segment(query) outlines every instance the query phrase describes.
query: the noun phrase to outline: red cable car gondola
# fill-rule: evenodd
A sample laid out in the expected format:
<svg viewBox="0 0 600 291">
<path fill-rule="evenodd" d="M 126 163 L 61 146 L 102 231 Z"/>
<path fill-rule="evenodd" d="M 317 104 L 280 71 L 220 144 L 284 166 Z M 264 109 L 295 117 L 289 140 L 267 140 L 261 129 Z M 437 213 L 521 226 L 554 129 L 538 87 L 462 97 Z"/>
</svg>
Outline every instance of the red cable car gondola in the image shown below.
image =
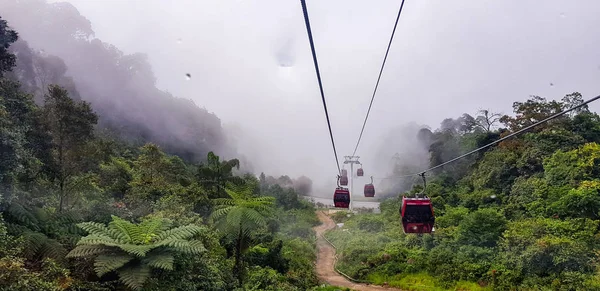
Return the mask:
<svg viewBox="0 0 600 291">
<path fill-rule="evenodd" d="M 364 196 L 367 197 L 374 197 L 375 193 L 375 189 L 373 184 L 366 184 L 364 187 Z"/>
<path fill-rule="evenodd" d="M 374 197 L 375 193 L 375 189 L 373 183 L 373 177 L 371 177 L 371 183 L 364 186 L 364 196 L 367 197 Z"/>
<path fill-rule="evenodd" d="M 334 196 L 334 206 L 338 208 L 349 208 L 350 200 L 350 194 L 348 188 L 339 187 L 335 189 Z"/>
<path fill-rule="evenodd" d="M 424 172 L 419 175 L 423 178 L 424 185 L 422 193 L 417 195 L 417 198 L 408 198 L 403 195 L 400 212 L 404 233 L 430 233 L 433 231 L 435 219 L 434 212 L 430 198 L 424 195 L 426 187 L 425 173 Z"/>
<path fill-rule="evenodd" d="M 424 198 L 408 198 L 403 196 L 401 210 L 400 209 L 404 233 L 431 233 L 433 229 L 435 218 L 430 198 L 425 196 Z"/>
<path fill-rule="evenodd" d="M 359 168 L 357 171 L 357 176 L 363 176 L 364 174 L 364 172 L 362 168 Z"/>
<path fill-rule="evenodd" d="M 339 179 L 339 181 L 340 185 L 345 186 L 349 185 L 348 184 L 348 177 L 346 176 L 341 176 Z"/>
</svg>

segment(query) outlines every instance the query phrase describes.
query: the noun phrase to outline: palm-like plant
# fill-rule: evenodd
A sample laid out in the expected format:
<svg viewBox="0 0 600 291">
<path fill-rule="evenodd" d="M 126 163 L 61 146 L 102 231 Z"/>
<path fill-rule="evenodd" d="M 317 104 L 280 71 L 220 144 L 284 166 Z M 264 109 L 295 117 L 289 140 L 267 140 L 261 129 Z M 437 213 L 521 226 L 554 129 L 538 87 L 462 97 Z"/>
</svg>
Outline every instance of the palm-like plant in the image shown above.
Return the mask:
<svg viewBox="0 0 600 291">
<path fill-rule="evenodd" d="M 209 197 L 214 198 L 222 198 L 227 196 L 223 189 L 229 184 L 242 185 L 245 181 L 240 177 L 234 175 L 234 169 L 239 169 L 240 163 L 238 159 L 224 160 L 221 161 L 219 157 L 212 152 L 207 153 L 207 159 L 206 163 L 201 163 L 198 169 L 197 177 L 199 182 L 205 189 L 209 191 Z"/>
<path fill-rule="evenodd" d="M 243 252 L 248 249 L 252 231 L 266 226 L 266 218 L 273 209 L 274 197 L 253 197 L 252 190 L 248 187 L 238 187 L 237 191 L 233 191 L 229 189 L 224 189 L 231 198 L 219 198 L 213 200 L 216 205 L 215 210 L 211 215 L 211 219 L 219 231 L 224 235 L 235 241 L 235 270 L 238 275 L 239 284 L 242 284 L 243 278 Z"/>
<path fill-rule="evenodd" d="M 76 257 L 97 256 L 94 263 L 95 271 L 99 277 L 115 270 L 124 284 L 133 289 L 140 289 L 151 274 L 151 268 L 156 268 L 164 270 L 173 270 L 174 258 L 173 254 L 177 252 L 192 254 L 203 253 L 205 249 L 201 241 L 192 239 L 196 235 L 202 232 L 203 228 L 195 225 L 188 225 L 170 229 L 170 223 L 162 219 L 154 219 L 146 220 L 139 224 L 134 224 L 112 215 L 112 221 L 106 226 L 100 223 L 92 222 L 81 223 L 77 225 L 90 234 L 80 239 L 75 248 L 66 257 Z"/>
<path fill-rule="evenodd" d="M 22 237 L 24 241 L 23 246 L 22 255 L 29 260 L 36 261 L 40 261 L 47 257 L 59 261 L 63 260 L 67 252 L 65 246 L 74 245 L 79 235 L 80 230 L 76 227 L 76 223 L 80 221 L 78 216 L 75 212 L 68 211 L 53 213 L 45 209 L 37 207 L 30 207 L 14 202 L 9 205 L 4 213 L 9 233 L 14 236 Z"/>
</svg>

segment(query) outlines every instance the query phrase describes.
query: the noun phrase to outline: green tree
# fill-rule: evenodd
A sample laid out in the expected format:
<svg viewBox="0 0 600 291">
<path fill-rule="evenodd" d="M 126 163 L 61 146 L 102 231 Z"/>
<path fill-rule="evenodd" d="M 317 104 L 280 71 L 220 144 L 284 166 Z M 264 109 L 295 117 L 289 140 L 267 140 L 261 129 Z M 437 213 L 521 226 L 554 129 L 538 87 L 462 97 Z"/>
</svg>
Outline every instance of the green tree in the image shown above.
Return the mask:
<svg viewBox="0 0 600 291">
<path fill-rule="evenodd" d="M 598 114 L 589 112 L 583 112 L 574 116 L 567 130 L 584 138 L 588 142 L 593 142 L 600 143 L 600 117 Z"/>
<path fill-rule="evenodd" d="M 597 248 L 596 237 L 598 222 L 587 219 L 568 220 L 564 221 L 546 218 L 537 218 L 510 222 L 500 242 L 497 262 L 494 267 L 499 273 L 498 284 L 503 290 L 516 286 L 537 289 L 537 286 L 554 284 L 568 286 L 565 290 L 583 290 L 582 284 L 584 280 L 566 281 L 568 274 L 590 274 L 594 269 L 595 248 Z"/>
<path fill-rule="evenodd" d="M 458 240 L 463 243 L 483 247 L 494 247 L 506 227 L 507 222 L 504 216 L 496 210 L 487 208 L 488 209 L 480 209 L 467 215 L 460 223 L 458 226 Z"/>
<path fill-rule="evenodd" d="M 87 179 L 82 180 L 73 178 L 78 174 L 85 170 L 86 160 L 90 154 L 85 151 L 89 148 L 85 147 L 94 139 L 94 127 L 98 120 L 97 115 L 93 112 L 89 103 L 82 101 L 75 101 L 70 98 L 68 92 L 64 89 L 58 86 L 50 86 L 46 95 L 43 110 L 43 117 L 49 133 L 52 138 L 53 148 L 52 154 L 56 167 L 54 174 L 54 178 L 58 185 L 59 207 L 59 211 L 64 210 L 69 204 L 71 199 L 77 192 L 77 188 L 81 182 L 87 182 Z"/>
<path fill-rule="evenodd" d="M 140 289 L 151 275 L 151 269 L 155 268 L 169 271 L 173 270 L 176 252 L 194 255 L 205 252 L 205 248 L 201 241 L 192 239 L 203 231 L 201 227 L 194 225 L 187 225 L 174 228 L 170 228 L 170 222 L 160 219 L 148 219 L 139 224 L 134 224 L 112 215 L 112 221 L 106 226 L 100 223 L 88 222 L 78 224 L 78 226 L 90 234 L 85 237 L 81 238 L 75 248 L 66 256 L 71 258 L 80 257 L 96 256 L 94 264 L 96 273 L 99 277 L 111 272 L 116 272 L 123 283 L 133 289 Z"/>
<path fill-rule="evenodd" d="M 544 164 L 545 176 L 549 184 L 559 186 L 566 185 L 577 186 L 581 181 L 588 180 L 592 180 L 600 177 L 600 145 L 593 143 L 589 143 L 582 146 L 577 149 L 565 152 L 563 151 L 558 151 L 548 158 L 544 160 Z"/>
<path fill-rule="evenodd" d="M 570 217 L 573 218 L 587 218 L 596 220 L 600 218 L 600 181 L 596 180 L 597 181 L 583 181 L 577 189 L 572 189 L 558 200 L 550 205 L 550 211 L 562 218 Z"/>
<path fill-rule="evenodd" d="M 473 171 L 470 178 L 475 189 L 493 189 L 500 193 L 505 193 L 509 191 L 513 182 L 519 175 L 516 162 L 518 158 L 518 154 L 510 150 L 502 149 L 496 149 L 485 154 L 483 159 L 479 163 L 475 171 Z"/>
<path fill-rule="evenodd" d="M 31 95 L 25 94 L 20 91 L 20 87 L 18 83 L 5 79 L 0 79 L 0 190 L 9 198 L 13 192 L 13 187 L 17 181 L 25 176 L 34 175 L 38 167 L 39 162 L 35 159 L 29 136 L 33 129 L 34 125 L 33 120 L 36 112 L 36 108 Z"/>
<path fill-rule="evenodd" d="M 225 190 L 228 183 L 232 183 L 236 185 L 239 185 L 243 183 L 243 179 L 234 175 L 233 171 L 235 168 L 239 168 L 239 160 L 235 159 L 220 161 L 220 158 L 212 152 L 207 153 L 207 162 L 199 165 L 197 175 L 198 181 L 205 189 L 209 191 L 209 198 L 224 198 L 228 196 Z"/>
<path fill-rule="evenodd" d="M 238 187 L 237 191 L 225 189 L 230 198 L 220 198 L 214 199 L 216 207 L 214 211 L 211 215 L 211 219 L 214 223 L 217 229 L 234 242 L 234 247 L 235 263 L 234 270 L 238 277 L 239 284 L 243 285 L 244 271 L 243 253 L 249 248 L 252 237 L 252 232 L 260 228 L 266 227 L 266 217 L 273 211 L 274 197 L 256 197 L 252 196 L 252 190 L 247 187 Z"/>
<path fill-rule="evenodd" d="M 7 22 L 0 17 L 0 77 L 2 77 L 4 72 L 9 71 L 15 66 L 16 59 L 15 55 L 9 52 L 8 49 L 12 43 L 18 40 L 18 34 L 13 30 L 9 29 Z"/>
<path fill-rule="evenodd" d="M 124 158 L 111 157 L 111 160 L 107 163 L 100 164 L 99 185 L 101 187 L 115 198 L 124 198 L 126 192 L 131 188 L 130 183 L 133 178 L 133 176 L 131 167 Z"/>
<path fill-rule="evenodd" d="M 548 101 L 544 98 L 539 96 L 530 96 L 532 97 L 525 102 L 513 102 L 513 110 L 515 114 L 515 117 L 511 117 L 505 114 L 499 121 L 503 123 L 512 131 L 516 131 L 522 128 L 533 124 L 561 111 L 565 108 L 565 104 L 561 102 L 553 100 L 554 101 Z M 565 120 L 566 117 L 562 117 L 539 126 L 531 130 L 536 132 L 549 127 L 553 124 L 555 124 L 561 120 Z"/>
<path fill-rule="evenodd" d="M 578 92 L 573 92 L 573 93 L 565 95 L 562 99 L 564 109 L 567 109 L 572 108 L 581 104 L 584 102 L 582 95 Z M 571 117 L 583 113 L 589 113 L 589 109 L 588 105 L 584 105 L 584 106 L 572 111 L 569 113 Z"/>
<path fill-rule="evenodd" d="M 172 166 L 171 162 L 165 154 L 156 144 L 146 144 L 141 149 L 141 154 L 134 163 L 133 179 L 130 183 L 131 190 L 128 192 L 132 194 L 132 198 L 141 201 L 148 199 L 154 201 L 167 194 L 172 185 L 175 180 L 172 171 Z"/>
</svg>

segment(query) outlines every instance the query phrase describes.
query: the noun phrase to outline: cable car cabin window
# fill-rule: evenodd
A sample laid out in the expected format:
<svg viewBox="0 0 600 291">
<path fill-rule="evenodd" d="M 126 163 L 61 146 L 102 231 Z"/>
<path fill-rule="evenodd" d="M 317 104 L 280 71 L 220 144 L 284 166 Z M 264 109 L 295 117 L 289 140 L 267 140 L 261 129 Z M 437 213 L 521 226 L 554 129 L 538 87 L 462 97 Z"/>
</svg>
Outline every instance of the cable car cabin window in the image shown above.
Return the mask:
<svg viewBox="0 0 600 291">
<path fill-rule="evenodd" d="M 404 214 L 403 221 L 410 222 L 427 222 L 431 221 L 434 217 L 432 214 L 432 211 L 429 205 L 406 205 L 406 209 L 404 210 Z"/>
<path fill-rule="evenodd" d="M 349 202 L 350 200 L 349 194 L 335 194 L 334 196 L 334 200 L 336 201 L 343 202 Z"/>
</svg>

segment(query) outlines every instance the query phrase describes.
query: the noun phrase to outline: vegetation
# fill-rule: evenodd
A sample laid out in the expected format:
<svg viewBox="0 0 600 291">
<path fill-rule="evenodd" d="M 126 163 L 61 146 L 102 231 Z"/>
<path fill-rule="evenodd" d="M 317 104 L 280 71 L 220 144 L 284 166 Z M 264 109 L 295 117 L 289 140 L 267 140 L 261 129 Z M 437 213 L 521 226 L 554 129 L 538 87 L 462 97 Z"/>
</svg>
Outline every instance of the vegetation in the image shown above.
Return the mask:
<svg viewBox="0 0 600 291">
<path fill-rule="evenodd" d="M 278 179 L 261 174 L 262 179 L 238 172 L 239 160 L 224 160 L 210 151 L 198 164 L 194 158 L 168 154 L 157 145 L 149 142 L 140 146 L 100 128 L 98 122 L 104 117 L 95 112 L 93 104 L 81 100 L 73 89 L 50 83 L 45 85 L 43 98 L 36 100 L 35 92 L 28 94 L 23 81 L 28 76 L 9 71 L 21 60 L 8 50 L 19 36 L 0 18 L 0 73 L 6 77 L 0 78 L 0 238 L 0 290 L 11 290 L 307 290 L 319 285 L 314 272 L 315 238 L 312 228 L 318 223 L 313 206 L 299 198 L 298 191 L 307 191 L 311 181 L 302 176 L 296 184 L 287 175 Z M 275 182 L 291 180 L 288 186 Z"/>
<path fill-rule="evenodd" d="M 0 20 L 0 290 L 339 290 L 331 286 L 318 286 L 315 270 L 315 235 L 311 228 L 319 223 L 311 205 L 298 197 L 311 193 L 312 181 L 306 177 L 291 178 L 241 173 L 240 160 L 221 158 L 234 156 L 235 150 L 227 142 L 218 117 L 192 103 L 158 90 L 153 72 L 143 54 L 126 55 L 113 46 L 93 37 L 92 25 L 69 4 L 32 0 L 1 0 L 0 11 L 10 15 L 34 42 L 45 45 L 46 52 L 33 50 L 4 19 Z M 355 278 L 412 290 L 503 290 L 526 289 L 561 290 L 600 290 L 600 231 L 600 117 L 585 107 L 549 122 L 517 138 L 510 139 L 429 173 L 426 192 L 432 199 L 437 217 L 435 235 L 403 235 L 399 221 L 400 193 L 414 194 L 424 189 L 407 178 L 393 185 L 394 197 L 381 204 L 381 214 L 338 212 L 333 218 L 345 227 L 326 234 L 340 250 L 338 268 Z M 432 166 L 491 142 L 583 101 L 581 94 L 575 92 L 553 102 L 538 96 L 513 104 L 514 116 L 483 110 L 475 117 L 468 114 L 444 120 L 438 130 L 421 129 L 416 135 L 417 145 L 427 147 Z M 393 171 L 399 175 L 420 171 L 400 162 Z"/>
<path fill-rule="evenodd" d="M 435 171 L 428 179 L 426 193 L 431 197 L 437 217 L 435 235 L 404 235 L 399 218 L 400 197 L 390 198 L 381 204 L 381 214 L 361 214 L 345 218 L 344 228 L 326 234 L 341 251 L 338 267 L 353 277 L 381 284 L 386 281 L 391 285 L 410 290 L 435 290 L 440 289 L 479 290 L 492 288 L 496 290 L 532 289 L 555 290 L 600 290 L 600 280 L 598 275 L 600 192 L 600 117 L 584 107 L 572 114 L 564 116 L 544 124 L 517 138 L 511 139 Z M 467 114 L 457 119 L 446 119 L 439 130 L 421 129 L 419 139 L 429 145 L 432 166 L 506 135 L 584 101 L 579 93 L 566 95 L 561 101 L 551 101 L 535 96 L 525 102 L 514 102 L 514 116 L 502 116 L 485 111 L 476 119 Z M 409 195 L 423 190 L 420 184 L 409 191 Z M 420 169 L 401 169 L 397 172 L 413 172 Z"/>
</svg>

